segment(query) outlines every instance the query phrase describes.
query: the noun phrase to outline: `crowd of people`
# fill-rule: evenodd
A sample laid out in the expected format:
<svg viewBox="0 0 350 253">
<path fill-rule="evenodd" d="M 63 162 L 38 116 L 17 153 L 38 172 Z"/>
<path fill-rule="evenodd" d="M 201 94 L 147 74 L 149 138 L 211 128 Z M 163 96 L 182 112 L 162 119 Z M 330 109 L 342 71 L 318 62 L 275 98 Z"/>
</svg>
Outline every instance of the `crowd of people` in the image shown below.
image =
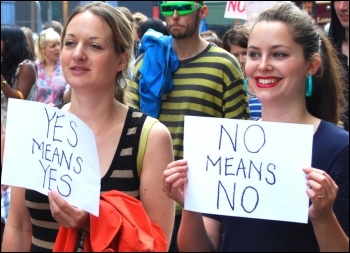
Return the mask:
<svg viewBox="0 0 350 253">
<path fill-rule="evenodd" d="M 348 126 L 349 102 L 349 40 L 348 1 L 331 1 L 331 22 L 327 34 L 317 25 L 309 14 L 291 2 L 282 2 L 262 11 L 252 23 L 231 27 L 221 38 L 213 31 L 200 32 L 200 21 L 208 15 L 209 8 L 204 1 L 163 1 L 159 7 L 164 20 L 148 17 L 139 12 L 133 13 L 125 7 L 114 7 L 107 3 L 97 1 L 78 6 L 70 15 L 65 25 L 55 22 L 44 28 L 35 41 L 29 28 L 1 24 L 1 166 L 4 159 L 8 98 L 29 100 L 51 105 L 79 117 L 92 131 L 96 142 L 101 181 L 100 198 L 100 216 L 96 217 L 70 203 L 54 190 L 44 194 L 20 187 L 1 185 L 1 251 L 10 251 L 214 251 L 349 251 L 349 130 Z M 307 224 L 194 212 L 184 208 L 185 186 L 188 181 L 187 172 L 190 168 L 184 156 L 184 116 L 195 116 L 312 125 L 313 137 L 311 166 L 297 168 L 305 174 L 305 193 L 309 199 L 308 220 Z M 100 242 L 102 230 L 107 239 Z"/>
</svg>

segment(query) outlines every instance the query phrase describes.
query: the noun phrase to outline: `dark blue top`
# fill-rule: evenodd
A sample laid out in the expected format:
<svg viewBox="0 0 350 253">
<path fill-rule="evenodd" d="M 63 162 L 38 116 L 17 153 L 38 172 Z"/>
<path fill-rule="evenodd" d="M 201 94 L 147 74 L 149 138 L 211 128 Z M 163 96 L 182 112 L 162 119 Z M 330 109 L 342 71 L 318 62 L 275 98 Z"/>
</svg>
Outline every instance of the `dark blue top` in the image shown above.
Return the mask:
<svg viewBox="0 0 350 253">
<path fill-rule="evenodd" d="M 223 236 L 219 251 L 225 252 L 246 251 L 264 251 L 271 252 L 300 251 L 304 252 L 315 251 L 320 251 L 316 240 L 310 219 L 307 224 L 279 221 L 236 217 L 204 214 L 207 216 L 222 221 Z M 349 133 L 343 129 L 331 123 L 322 120 L 313 138 L 312 167 L 324 170 L 329 174 L 339 187 L 338 195 L 334 204 L 334 211 L 337 218 L 348 237 L 349 235 Z"/>
</svg>

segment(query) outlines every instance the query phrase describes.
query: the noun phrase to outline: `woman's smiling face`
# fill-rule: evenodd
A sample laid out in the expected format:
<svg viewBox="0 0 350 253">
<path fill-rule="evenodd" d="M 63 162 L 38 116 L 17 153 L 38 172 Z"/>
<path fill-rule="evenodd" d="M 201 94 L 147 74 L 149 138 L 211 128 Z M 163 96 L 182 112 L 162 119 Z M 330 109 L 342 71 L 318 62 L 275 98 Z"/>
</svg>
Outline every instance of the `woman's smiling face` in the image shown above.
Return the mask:
<svg viewBox="0 0 350 253">
<path fill-rule="evenodd" d="M 276 21 L 263 21 L 256 24 L 251 31 L 249 38 L 247 59 L 245 69 L 246 74 L 249 79 L 249 89 L 250 93 L 256 94 L 261 102 L 268 101 L 276 101 L 280 99 L 285 100 L 293 100 L 293 97 L 305 96 L 305 82 L 308 72 L 308 63 L 305 59 L 302 46 L 296 43 L 288 26 L 282 22 Z"/>
</svg>

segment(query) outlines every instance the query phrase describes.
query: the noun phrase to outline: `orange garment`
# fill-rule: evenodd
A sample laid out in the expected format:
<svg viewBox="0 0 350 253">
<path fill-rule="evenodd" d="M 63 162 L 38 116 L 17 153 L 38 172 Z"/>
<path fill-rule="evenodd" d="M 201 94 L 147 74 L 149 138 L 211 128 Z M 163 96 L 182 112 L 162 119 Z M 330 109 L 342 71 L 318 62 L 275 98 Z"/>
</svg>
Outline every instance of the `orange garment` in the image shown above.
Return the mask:
<svg viewBox="0 0 350 253">
<path fill-rule="evenodd" d="M 141 202 L 135 198 L 125 194 L 116 190 L 112 190 L 101 194 L 99 208 L 99 218 L 90 214 L 90 233 L 85 231 L 84 244 L 84 252 L 100 252 L 104 251 L 111 252 L 125 252 L 129 251 L 136 252 L 140 252 L 167 251 L 167 241 L 165 235 L 160 226 L 151 222 L 144 209 Z M 78 229 L 71 229 L 60 226 L 53 250 L 55 252 L 73 252 L 78 238 Z"/>
</svg>

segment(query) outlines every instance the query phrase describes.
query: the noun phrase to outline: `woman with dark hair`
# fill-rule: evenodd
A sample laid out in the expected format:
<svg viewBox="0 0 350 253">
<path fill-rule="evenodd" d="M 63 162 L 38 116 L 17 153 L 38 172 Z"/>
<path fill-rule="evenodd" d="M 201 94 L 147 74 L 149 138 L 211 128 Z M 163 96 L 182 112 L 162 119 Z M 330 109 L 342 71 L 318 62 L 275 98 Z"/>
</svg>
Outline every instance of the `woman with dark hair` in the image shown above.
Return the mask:
<svg viewBox="0 0 350 253">
<path fill-rule="evenodd" d="M 1 118 L 3 126 L 6 127 L 8 100 L 9 98 L 22 99 L 34 99 L 34 95 L 35 91 L 34 86 L 36 79 L 36 69 L 33 60 L 33 56 L 30 50 L 24 33 L 19 26 L 12 25 L 1 25 Z M 1 197 L 1 240 L 8 214 L 10 199 L 10 187 L 1 184 L 2 199 Z"/>
<path fill-rule="evenodd" d="M 338 70 L 340 64 L 331 43 L 315 24 L 312 17 L 290 2 L 284 1 L 260 13 L 250 31 L 249 37 L 246 70 L 249 90 L 257 96 L 262 104 L 262 121 L 312 125 L 313 129 L 313 142 L 311 166 L 294 168 L 305 175 L 305 184 L 302 189 L 309 199 L 308 214 L 308 223 L 302 223 L 212 214 L 203 214 L 184 209 L 178 236 L 179 251 L 192 252 L 213 252 L 217 251 L 228 252 L 349 252 L 349 132 L 337 126 L 342 112 L 344 99 L 343 84 Z M 170 197 L 180 204 L 184 205 L 184 184 L 189 180 L 186 172 L 191 169 L 186 160 L 179 160 L 169 164 L 164 173 L 163 188 Z M 281 204 L 280 211 L 286 211 Z"/>
<path fill-rule="evenodd" d="M 349 81 L 349 3 L 346 1 L 331 1 L 331 20 L 329 28 L 328 36 L 330 37 L 332 42 L 338 53 L 338 56 L 342 64 L 343 70 L 343 79 L 346 86 L 345 92 L 347 103 L 347 109 L 345 114 L 342 119 L 345 130 L 349 131 L 349 85 L 348 87 Z"/>
<path fill-rule="evenodd" d="M 18 26 L 12 25 L 1 25 L 1 113 L 5 127 L 6 125 L 6 115 L 8 98 L 27 99 L 32 99 L 32 89 L 36 81 L 36 69 L 33 60 L 33 56 L 29 48 L 24 32 Z"/>
<path fill-rule="evenodd" d="M 239 25 L 232 28 L 225 32 L 222 39 L 222 46 L 225 50 L 229 52 L 235 56 L 239 62 L 244 75 L 245 75 L 245 69 L 244 71 L 247 54 L 247 49 L 249 33 L 249 27 L 245 25 Z"/>
</svg>

